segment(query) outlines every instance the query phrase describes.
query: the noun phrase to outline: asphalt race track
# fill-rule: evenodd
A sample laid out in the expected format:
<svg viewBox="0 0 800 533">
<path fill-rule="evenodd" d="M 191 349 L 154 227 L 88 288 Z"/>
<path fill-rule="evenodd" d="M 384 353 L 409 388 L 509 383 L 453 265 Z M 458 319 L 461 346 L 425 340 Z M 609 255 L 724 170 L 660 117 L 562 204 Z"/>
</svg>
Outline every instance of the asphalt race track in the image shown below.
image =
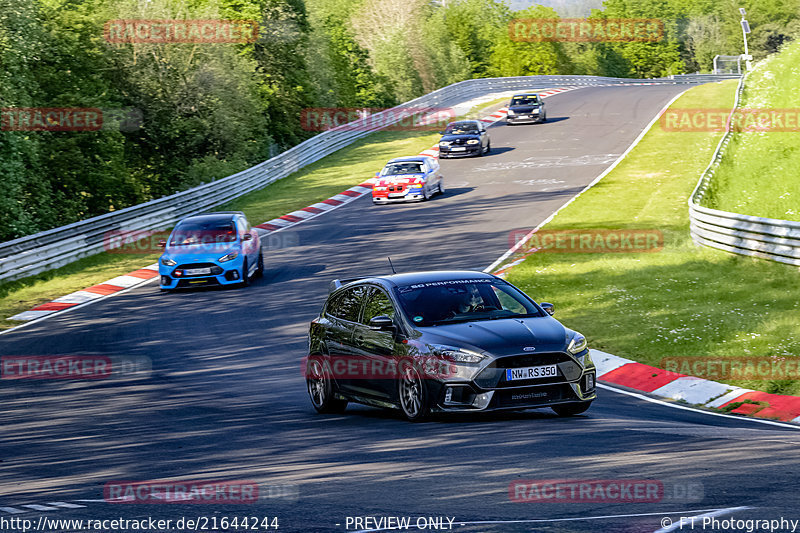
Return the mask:
<svg viewBox="0 0 800 533">
<path fill-rule="evenodd" d="M 299 360 L 306 354 L 306 327 L 322 303 L 332 278 L 389 272 L 387 255 L 399 270 L 459 268 L 483 270 L 509 248 L 509 231 L 534 227 L 594 179 L 622 153 L 663 106 L 686 86 L 634 86 L 579 89 L 548 98 L 546 125 L 491 126 L 492 153 L 482 158 L 442 161 L 448 193 L 423 204 L 376 206 L 366 197 L 278 234 L 288 246 L 269 252 L 266 276 L 242 290 L 205 290 L 162 295 L 154 283 L 0 336 L 2 355 L 87 355 L 144 356 L 152 362 L 152 374 L 99 381 L 0 381 L 0 518 L 84 519 L 278 516 L 281 531 L 311 532 L 375 529 L 346 522 L 350 516 L 450 517 L 455 531 L 584 531 L 653 532 L 662 527 L 662 519 L 717 513 L 721 519 L 800 518 L 794 487 L 800 471 L 800 434 L 794 429 L 675 408 L 604 389 L 586 415 L 560 420 L 549 410 L 497 415 L 439 418 L 424 424 L 406 423 L 395 413 L 351 405 L 343 416 L 318 416 L 308 400 Z M 159 479 L 252 480 L 276 492 L 254 504 L 112 504 L 103 502 L 103 486 L 110 481 Z M 571 503 L 511 502 L 508 484 L 524 479 L 655 479 L 672 488 L 668 501 L 649 503 Z M 66 502 L 73 506 L 48 506 L 48 502 Z"/>
</svg>

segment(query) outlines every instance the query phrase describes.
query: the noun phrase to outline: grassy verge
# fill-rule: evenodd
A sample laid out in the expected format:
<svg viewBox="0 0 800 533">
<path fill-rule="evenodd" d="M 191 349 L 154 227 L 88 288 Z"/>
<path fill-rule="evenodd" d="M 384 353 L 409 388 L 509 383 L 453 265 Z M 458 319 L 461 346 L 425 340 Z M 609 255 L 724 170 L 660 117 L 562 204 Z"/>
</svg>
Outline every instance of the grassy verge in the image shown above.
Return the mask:
<svg viewBox="0 0 800 533">
<path fill-rule="evenodd" d="M 558 317 L 567 325 L 586 334 L 592 347 L 658 367 L 662 358 L 688 356 L 719 358 L 744 357 L 795 358 L 800 352 L 800 332 L 796 326 L 800 302 L 789 288 L 797 285 L 798 269 L 786 265 L 739 256 L 693 245 L 689 236 L 687 199 L 712 154 L 721 134 L 709 133 L 665 132 L 657 122 L 632 152 L 611 173 L 557 215 L 544 229 L 549 230 L 577 229 L 582 230 L 621 228 L 661 230 L 664 236 L 663 251 L 647 253 L 534 253 L 509 273 L 508 279 L 539 300 L 555 303 Z M 736 81 L 694 87 L 672 105 L 676 108 L 724 107 L 732 105 Z M 729 383 L 774 393 L 800 394 L 800 386 L 795 380 L 749 381 L 721 380 Z"/>
<path fill-rule="evenodd" d="M 260 190 L 233 201 L 219 209 L 232 209 L 244 211 L 251 222 L 257 224 L 318 202 L 372 177 L 389 158 L 418 153 L 436 143 L 439 137 L 436 132 L 395 131 L 375 133 L 299 171 Z M 6 318 L 58 297 L 107 280 L 156 262 L 159 254 L 115 254 L 101 253 L 46 273 L 0 285 L 0 331 L 21 323 Z M 495 108 L 508 98 L 504 98 L 476 105 L 466 115 L 478 116 Z"/>
<path fill-rule="evenodd" d="M 800 182 L 797 178 L 800 173 L 800 140 L 797 108 L 800 96 L 800 44 L 795 42 L 781 53 L 770 56 L 767 60 L 760 62 L 746 80 L 742 107 L 750 109 L 795 109 L 793 122 L 785 121 L 784 128 L 793 125 L 794 131 L 739 132 L 734 134 L 704 201 L 707 206 L 723 210 L 764 217 L 800 221 Z"/>
</svg>

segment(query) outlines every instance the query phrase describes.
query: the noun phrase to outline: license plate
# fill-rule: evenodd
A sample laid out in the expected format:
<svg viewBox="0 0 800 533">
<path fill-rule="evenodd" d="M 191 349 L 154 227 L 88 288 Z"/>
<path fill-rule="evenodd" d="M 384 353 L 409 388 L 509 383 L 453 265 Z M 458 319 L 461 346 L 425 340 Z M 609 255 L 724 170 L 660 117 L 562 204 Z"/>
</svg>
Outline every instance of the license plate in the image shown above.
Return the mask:
<svg viewBox="0 0 800 533">
<path fill-rule="evenodd" d="M 193 269 L 187 269 L 185 270 L 185 274 L 190 276 L 195 275 L 207 275 L 211 274 L 211 269 L 209 268 L 197 268 Z"/>
<path fill-rule="evenodd" d="M 534 379 L 552 377 L 557 377 L 558 375 L 557 365 L 553 364 L 554 365 L 544 365 L 510 369 L 506 369 L 506 380 L 509 381 Z"/>
<path fill-rule="evenodd" d="M 455 147 L 450 149 L 452 150 L 450 151 L 464 151 L 467 149 L 464 147 Z"/>
<path fill-rule="evenodd" d="M 387 195 L 391 198 L 400 198 L 405 196 L 405 193 L 390 193 Z"/>
</svg>

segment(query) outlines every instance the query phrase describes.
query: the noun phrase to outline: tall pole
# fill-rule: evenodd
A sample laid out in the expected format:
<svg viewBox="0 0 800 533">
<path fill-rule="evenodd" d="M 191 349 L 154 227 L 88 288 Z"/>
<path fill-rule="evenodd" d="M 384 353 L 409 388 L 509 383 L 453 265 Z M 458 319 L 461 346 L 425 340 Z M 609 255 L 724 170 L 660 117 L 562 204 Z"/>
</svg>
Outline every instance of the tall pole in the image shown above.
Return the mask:
<svg viewBox="0 0 800 533">
<path fill-rule="evenodd" d="M 741 23 L 743 33 L 744 51 L 743 59 L 745 59 L 746 69 L 748 71 L 752 69 L 752 63 L 751 65 L 752 58 L 749 54 L 747 39 L 747 34 L 751 32 L 748 21 L 745 18 L 746 12 L 744 8 L 738 8 L 742 16 Z"/>
</svg>

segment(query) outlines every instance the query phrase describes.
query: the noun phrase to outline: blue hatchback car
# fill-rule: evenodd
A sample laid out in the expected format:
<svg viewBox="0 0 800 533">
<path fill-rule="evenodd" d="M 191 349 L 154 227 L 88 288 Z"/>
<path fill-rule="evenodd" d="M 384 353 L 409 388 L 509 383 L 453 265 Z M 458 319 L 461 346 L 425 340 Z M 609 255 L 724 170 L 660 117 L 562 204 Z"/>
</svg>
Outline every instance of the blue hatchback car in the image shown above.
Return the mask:
<svg viewBox="0 0 800 533">
<path fill-rule="evenodd" d="M 172 231 L 168 240 L 160 243 L 165 249 L 159 260 L 160 288 L 164 290 L 202 286 L 248 284 L 251 277 L 263 274 L 264 264 L 260 241 L 258 233 L 252 230 L 243 212 L 214 212 L 189 217 L 180 221 Z"/>
</svg>

